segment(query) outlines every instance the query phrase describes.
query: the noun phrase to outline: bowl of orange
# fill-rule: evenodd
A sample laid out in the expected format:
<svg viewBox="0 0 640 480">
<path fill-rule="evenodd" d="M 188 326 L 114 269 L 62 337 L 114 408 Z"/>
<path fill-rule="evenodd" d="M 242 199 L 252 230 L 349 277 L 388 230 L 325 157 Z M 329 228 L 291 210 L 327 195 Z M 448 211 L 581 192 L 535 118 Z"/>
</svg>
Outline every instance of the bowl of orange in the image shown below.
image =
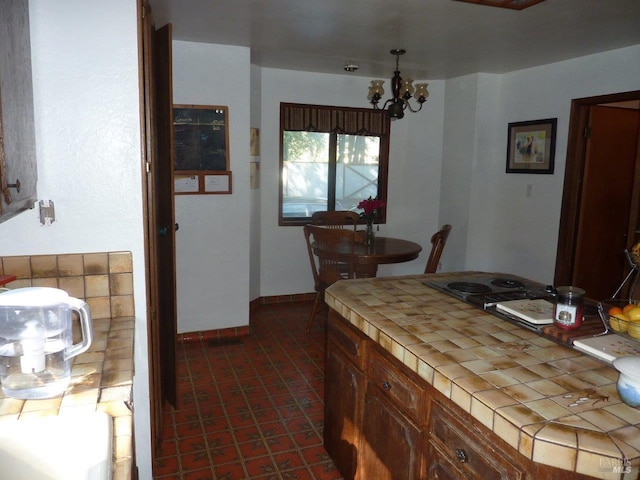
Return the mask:
<svg viewBox="0 0 640 480">
<path fill-rule="evenodd" d="M 617 333 L 625 334 L 637 340 L 640 340 L 640 306 L 637 300 L 617 299 L 610 299 L 598 303 L 598 311 L 604 323 Z"/>
</svg>

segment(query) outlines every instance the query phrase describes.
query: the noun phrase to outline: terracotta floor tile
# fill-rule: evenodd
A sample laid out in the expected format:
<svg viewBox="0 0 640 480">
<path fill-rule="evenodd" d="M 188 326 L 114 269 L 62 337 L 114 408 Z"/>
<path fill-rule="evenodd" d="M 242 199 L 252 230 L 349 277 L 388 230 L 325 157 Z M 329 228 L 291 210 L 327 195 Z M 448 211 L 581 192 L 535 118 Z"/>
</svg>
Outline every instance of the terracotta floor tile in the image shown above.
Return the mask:
<svg viewBox="0 0 640 480">
<path fill-rule="evenodd" d="M 214 469 L 216 476 L 217 480 L 240 480 L 248 478 L 245 472 L 244 466 L 240 461 L 235 463 L 222 465 L 214 464 Z"/>
<path fill-rule="evenodd" d="M 262 305 L 251 313 L 250 335 L 224 342 L 206 341 L 180 344 L 178 348 L 178 409 L 165 413 L 163 433 L 165 440 L 160 450 L 162 456 L 154 462 L 154 480 L 337 480 L 341 478 L 322 444 L 324 379 L 324 322 L 316 321 L 310 334 L 306 332 L 306 325 L 312 302 L 278 303 Z"/>
<path fill-rule="evenodd" d="M 220 447 L 225 446 L 234 445 L 235 441 L 235 438 L 233 434 L 230 430 L 219 430 L 219 429 L 212 432 L 206 434 L 206 439 L 209 447 Z"/>
<path fill-rule="evenodd" d="M 154 463 L 154 473 L 159 476 L 173 474 L 171 473 L 179 472 L 179 465 L 177 456 L 171 456 L 169 457 L 162 457 L 157 459 Z"/>
<path fill-rule="evenodd" d="M 183 473 L 182 477 L 183 480 L 215 480 L 216 478 L 213 474 L 211 467 L 206 467 L 206 468 L 194 471 Z"/>
<path fill-rule="evenodd" d="M 188 437 L 178 440 L 178 450 L 181 455 L 187 453 L 206 450 L 207 448 L 207 443 L 203 435 L 198 435 L 196 436 Z"/>
<path fill-rule="evenodd" d="M 294 450 L 298 448 L 293 439 L 290 435 L 282 435 L 278 436 L 270 437 L 266 439 L 266 443 L 269 449 L 272 454 Z"/>
<path fill-rule="evenodd" d="M 180 456 L 180 459 L 182 466 L 183 471 L 188 471 L 192 470 L 201 469 L 211 464 L 209 453 L 207 450 L 200 451 L 189 453 Z"/>
<path fill-rule="evenodd" d="M 236 438 L 237 442 L 241 443 L 261 438 L 261 430 L 257 424 L 247 426 L 234 428 L 234 434 Z"/>
<path fill-rule="evenodd" d="M 222 464 L 233 463 L 237 462 L 241 460 L 241 456 L 238 450 L 238 446 L 234 444 L 235 445 L 217 446 L 210 446 L 208 451 L 214 464 L 217 465 Z"/>
</svg>

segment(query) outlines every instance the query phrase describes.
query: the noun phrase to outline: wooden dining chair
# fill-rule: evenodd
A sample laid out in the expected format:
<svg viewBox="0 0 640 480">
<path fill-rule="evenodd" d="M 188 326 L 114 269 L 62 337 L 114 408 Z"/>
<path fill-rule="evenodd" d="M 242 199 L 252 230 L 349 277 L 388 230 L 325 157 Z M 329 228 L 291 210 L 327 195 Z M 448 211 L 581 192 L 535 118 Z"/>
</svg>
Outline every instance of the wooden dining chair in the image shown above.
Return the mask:
<svg viewBox="0 0 640 480">
<path fill-rule="evenodd" d="M 338 228 L 330 228 L 314 225 L 304 225 L 304 232 L 315 285 L 316 296 L 307 325 L 307 331 L 310 331 L 320 301 L 324 299 L 324 290 L 337 281 L 342 279 L 355 278 L 355 260 L 354 247 L 361 239 L 360 235 L 353 230 Z"/>
<path fill-rule="evenodd" d="M 426 265 L 424 273 L 436 273 L 440 259 L 452 227 L 451 225 L 445 223 L 442 228 L 431 237 L 432 248 Z"/>
<path fill-rule="evenodd" d="M 353 226 L 353 229 L 356 230 L 360 217 L 358 213 L 350 211 L 318 211 L 313 213 L 311 219 L 313 225 L 320 225 L 329 228 L 345 228 L 345 226 Z"/>
</svg>

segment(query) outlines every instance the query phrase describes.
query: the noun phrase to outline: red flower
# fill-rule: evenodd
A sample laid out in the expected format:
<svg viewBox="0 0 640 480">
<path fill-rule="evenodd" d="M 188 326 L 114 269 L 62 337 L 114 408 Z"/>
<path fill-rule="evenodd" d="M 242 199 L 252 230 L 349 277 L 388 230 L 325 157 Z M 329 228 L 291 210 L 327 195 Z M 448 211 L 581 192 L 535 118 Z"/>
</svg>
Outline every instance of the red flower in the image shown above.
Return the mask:
<svg viewBox="0 0 640 480">
<path fill-rule="evenodd" d="M 365 211 L 359 215 L 362 217 L 371 220 L 375 217 L 378 209 L 382 208 L 387 204 L 383 201 L 378 199 L 373 199 L 370 197 L 366 200 L 362 200 L 356 207 Z"/>
</svg>

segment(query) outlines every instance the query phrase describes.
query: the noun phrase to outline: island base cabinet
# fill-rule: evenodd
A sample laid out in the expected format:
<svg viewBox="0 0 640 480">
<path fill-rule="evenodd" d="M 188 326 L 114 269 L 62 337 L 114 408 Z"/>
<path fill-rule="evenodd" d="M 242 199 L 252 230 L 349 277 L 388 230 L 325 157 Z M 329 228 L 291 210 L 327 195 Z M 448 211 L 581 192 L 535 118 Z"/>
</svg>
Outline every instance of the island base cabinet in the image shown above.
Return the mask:
<svg viewBox="0 0 640 480">
<path fill-rule="evenodd" d="M 411 480 L 418 479 L 439 480 L 585 480 L 593 477 L 536 463 L 527 458 L 452 402 L 387 351 L 331 309 L 329 316 L 325 381 L 325 447 L 345 480 Z"/>
<path fill-rule="evenodd" d="M 386 400 L 376 387 L 367 389 L 364 408 L 361 448 L 361 460 L 358 472 L 358 479 L 395 480 L 395 479 L 414 480 L 421 478 L 422 453 L 420 428 L 399 410 Z"/>
</svg>

